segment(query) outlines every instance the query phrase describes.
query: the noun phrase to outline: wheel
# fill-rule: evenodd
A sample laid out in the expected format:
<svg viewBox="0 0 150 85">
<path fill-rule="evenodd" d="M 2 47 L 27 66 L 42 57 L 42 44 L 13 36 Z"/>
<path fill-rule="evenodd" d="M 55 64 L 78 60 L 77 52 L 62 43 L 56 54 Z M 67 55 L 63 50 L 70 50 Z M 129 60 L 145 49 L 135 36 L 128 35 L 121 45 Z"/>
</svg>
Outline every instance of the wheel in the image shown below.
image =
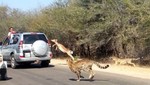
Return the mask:
<svg viewBox="0 0 150 85">
<path fill-rule="evenodd" d="M 15 59 L 13 54 L 12 53 L 11 60 L 11 68 L 16 69 L 17 65 L 17 63 Z"/>
<path fill-rule="evenodd" d="M 7 78 L 7 69 L 0 69 L 1 71 L 0 70 L 1 74 L 0 72 L 1 76 L 1 80 L 6 80 Z"/>
<path fill-rule="evenodd" d="M 41 40 L 38 40 L 34 42 L 31 48 L 32 51 L 35 56 L 43 56 L 47 54 L 48 50 L 48 46 L 46 42 Z"/>
<path fill-rule="evenodd" d="M 42 67 L 48 67 L 50 62 L 49 60 L 45 61 L 42 61 L 41 64 Z"/>
</svg>

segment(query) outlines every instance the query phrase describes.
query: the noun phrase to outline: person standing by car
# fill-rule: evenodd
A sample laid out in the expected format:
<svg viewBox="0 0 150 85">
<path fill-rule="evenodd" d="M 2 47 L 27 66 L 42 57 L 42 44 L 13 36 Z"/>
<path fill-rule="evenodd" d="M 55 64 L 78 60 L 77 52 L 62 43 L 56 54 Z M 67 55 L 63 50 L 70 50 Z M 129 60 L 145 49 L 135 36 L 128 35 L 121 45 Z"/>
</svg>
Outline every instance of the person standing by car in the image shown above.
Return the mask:
<svg viewBox="0 0 150 85">
<path fill-rule="evenodd" d="M 10 43 L 14 42 L 12 41 L 13 35 L 14 33 L 15 35 L 16 31 L 15 32 L 13 27 L 10 27 L 9 30 L 8 35 L 9 43 Z"/>
</svg>

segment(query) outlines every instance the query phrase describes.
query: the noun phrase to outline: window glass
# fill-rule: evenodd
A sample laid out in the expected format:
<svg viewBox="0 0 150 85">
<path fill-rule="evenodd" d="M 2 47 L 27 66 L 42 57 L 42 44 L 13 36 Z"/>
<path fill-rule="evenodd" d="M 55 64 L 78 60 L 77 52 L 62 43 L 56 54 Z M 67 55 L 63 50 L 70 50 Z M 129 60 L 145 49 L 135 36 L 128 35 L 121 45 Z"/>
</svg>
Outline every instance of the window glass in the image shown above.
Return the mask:
<svg viewBox="0 0 150 85">
<path fill-rule="evenodd" d="M 16 35 L 14 38 L 13 36 L 13 43 L 11 44 L 17 44 L 17 43 L 19 39 Z"/>
<path fill-rule="evenodd" d="M 37 40 L 42 40 L 46 42 L 47 43 L 48 42 L 45 36 L 46 35 L 40 34 L 31 34 L 33 35 L 29 34 L 31 35 L 26 35 L 22 36 L 24 37 L 23 43 L 26 44 L 32 44 Z"/>
<path fill-rule="evenodd" d="M 3 43 L 3 45 L 9 45 L 9 38 L 7 37 Z"/>
</svg>

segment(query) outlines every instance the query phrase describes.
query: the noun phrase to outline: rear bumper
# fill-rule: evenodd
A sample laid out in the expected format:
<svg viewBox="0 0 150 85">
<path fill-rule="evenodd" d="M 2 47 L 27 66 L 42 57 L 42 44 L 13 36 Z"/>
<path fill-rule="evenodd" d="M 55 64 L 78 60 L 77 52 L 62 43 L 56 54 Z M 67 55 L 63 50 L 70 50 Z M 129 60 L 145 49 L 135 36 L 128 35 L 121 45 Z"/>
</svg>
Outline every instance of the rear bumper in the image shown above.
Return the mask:
<svg viewBox="0 0 150 85">
<path fill-rule="evenodd" d="M 51 54 L 53 53 L 49 52 L 48 53 L 48 54 L 44 56 L 38 57 L 36 57 L 32 52 L 30 53 L 26 53 L 28 54 L 24 53 L 24 54 L 20 53 L 16 53 L 14 57 L 15 57 L 16 62 L 33 62 L 38 60 L 41 61 L 51 60 L 52 56 Z"/>
<path fill-rule="evenodd" d="M 48 57 L 41 57 L 43 58 L 38 57 L 34 57 L 30 58 L 20 58 L 15 61 L 20 63 L 23 62 L 34 62 L 38 60 L 41 61 L 45 61 L 50 60 L 48 61 L 52 60 Z"/>
</svg>

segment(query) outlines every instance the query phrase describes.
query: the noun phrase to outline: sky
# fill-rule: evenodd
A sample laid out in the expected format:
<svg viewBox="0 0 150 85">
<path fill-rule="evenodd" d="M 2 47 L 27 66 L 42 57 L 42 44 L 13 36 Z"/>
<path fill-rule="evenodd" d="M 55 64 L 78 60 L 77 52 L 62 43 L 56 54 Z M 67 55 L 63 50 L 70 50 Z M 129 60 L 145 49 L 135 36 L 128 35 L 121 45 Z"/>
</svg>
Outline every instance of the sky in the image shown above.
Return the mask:
<svg viewBox="0 0 150 85">
<path fill-rule="evenodd" d="M 53 3 L 55 3 L 53 2 L 57 0 L 0 0 L 0 7 L 2 5 L 3 6 L 7 6 L 13 9 L 14 8 L 16 8 L 23 11 L 29 11 L 36 10 L 36 9 L 45 7 L 51 5 Z"/>
</svg>

